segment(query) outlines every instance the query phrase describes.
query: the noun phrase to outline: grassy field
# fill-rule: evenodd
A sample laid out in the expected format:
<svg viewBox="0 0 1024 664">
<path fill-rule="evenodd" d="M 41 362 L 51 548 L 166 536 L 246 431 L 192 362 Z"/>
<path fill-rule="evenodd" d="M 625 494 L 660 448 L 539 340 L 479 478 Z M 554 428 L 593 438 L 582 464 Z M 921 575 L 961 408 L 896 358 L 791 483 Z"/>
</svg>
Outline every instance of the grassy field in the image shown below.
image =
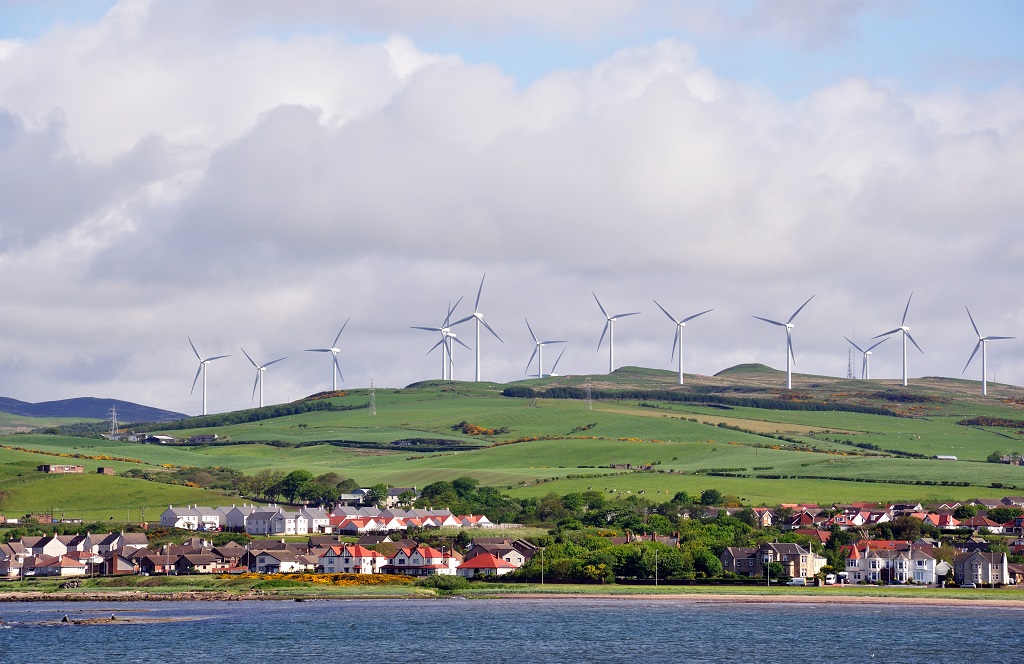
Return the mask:
<svg viewBox="0 0 1024 664">
<path fill-rule="evenodd" d="M 366 410 L 320 411 L 236 425 L 166 432 L 178 438 L 215 432 L 225 444 L 164 446 L 46 435 L 23 434 L 0 437 L 0 509 L 9 514 L 47 508 L 47 502 L 92 504 L 91 518 L 108 518 L 128 506 L 226 501 L 203 491 L 115 477 L 46 478 L 35 472 L 35 465 L 68 459 L 52 455 L 80 455 L 88 473 L 101 465 L 159 470 L 163 466 L 231 467 L 249 473 L 266 469 L 340 473 L 365 485 L 383 482 L 400 486 L 418 486 L 468 475 L 522 497 L 596 489 L 618 496 L 641 492 L 651 498 L 714 487 L 754 505 L 801 501 L 908 500 L 959 500 L 1024 492 L 1024 468 L 983 462 L 994 451 L 1024 451 L 1024 432 L 1014 427 L 969 427 L 957 423 L 978 416 L 1024 421 L 1024 389 L 994 385 L 987 400 L 975 392 L 978 383 L 948 379 L 920 379 L 904 390 L 892 381 L 856 381 L 797 375 L 791 394 L 779 388 L 779 371 L 745 365 L 712 377 L 687 377 L 687 388 L 674 387 L 672 372 L 627 367 L 610 376 L 544 378 L 518 383 L 533 387 L 578 387 L 589 381 L 594 389 L 678 389 L 687 394 L 817 401 L 842 406 L 885 407 L 900 417 L 829 410 L 785 410 L 691 402 L 596 399 L 589 411 L 581 400 L 501 397 L 503 385 L 427 382 L 399 390 L 376 390 L 377 416 Z M 390 445 L 392 441 L 413 438 L 448 440 L 450 449 L 429 453 Z M 366 404 L 366 390 L 354 390 L 334 402 L 350 407 Z M 457 425 L 464 422 L 495 431 L 492 435 L 470 435 Z M 650 473 L 616 469 L 611 464 L 652 465 Z M 957 462 L 901 455 L 957 455 Z"/>
</svg>

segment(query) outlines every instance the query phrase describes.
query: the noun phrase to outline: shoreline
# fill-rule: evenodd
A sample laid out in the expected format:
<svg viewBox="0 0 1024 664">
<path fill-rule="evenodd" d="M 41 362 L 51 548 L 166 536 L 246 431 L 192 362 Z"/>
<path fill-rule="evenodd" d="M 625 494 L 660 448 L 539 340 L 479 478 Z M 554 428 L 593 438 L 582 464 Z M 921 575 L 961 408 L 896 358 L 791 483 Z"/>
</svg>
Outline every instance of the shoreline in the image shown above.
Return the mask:
<svg viewBox="0 0 1024 664">
<path fill-rule="evenodd" d="M 815 594 L 696 593 L 692 592 L 666 593 L 634 593 L 504 592 L 500 591 L 479 593 L 469 592 L 430 596 L 405 594 L 383 595 L 364 595 L 356 593 L 343 596 L 313 592 L 289 595 L 268 593 L 263 594 L 216 591 L 149 592 L 138 590 L 121 591 L 53 592 L 38 592 L 22 591 L 0 592 L 0 603 L 57 602 L 148 602 L 201 601 L 205 602 L 280 601 L 301 603 L 310 601 L 377 600 L 480 600 L 623 601 L 682 601 L 691 603 L 728 604 L 828 604 L 872 605 L 886 604 L 991 608 L 1015 608 L 1024 610 L 1024 596 L 1019 599 L 996 598 L 930 597 L 837 594 L 833 595 Z"/>
</svg>

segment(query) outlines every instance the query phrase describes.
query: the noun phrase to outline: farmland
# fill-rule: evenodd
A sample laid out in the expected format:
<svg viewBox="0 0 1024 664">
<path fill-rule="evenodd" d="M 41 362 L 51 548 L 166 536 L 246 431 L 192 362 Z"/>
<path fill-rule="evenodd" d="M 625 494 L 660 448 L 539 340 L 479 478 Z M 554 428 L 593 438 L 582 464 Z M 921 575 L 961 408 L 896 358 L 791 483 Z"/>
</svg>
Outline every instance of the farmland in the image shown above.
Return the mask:
<svg viewBox="0 0 1024 664">
<path fill-rule="evenodd" d="M 101 465 L 144 468 L 158 472 L 167 467 L 225 467 L 251 474 L 263 470 L 335 472 L 366 485 L 418 486 L 467 475 L 521 497 L 595 489 L 619 496 L 642 492 L 650 498 L 714 488 L 752 505 L 802 501 L 905 500 L 936 501 L 1024 493 L 1024 467 L 984 462 L 994 452 L 1024 452 L 1024 433 L 1015 426 L 964 426 L 964 419 L 986 417 L 1012 422 L 1024 419 L 1024 389 L 993 385 L 986 400 L 978 396 L 975 382 L 946 379 L 921 379 L 908 388 L 896 387 L 893 381 L 855 381 L 797 375 L 791 394 L 779 389 L 777 372 L 757 367 L 740 367 L 713 377 L 694 377 L 684 389 L 672 385 L 672 373 L 625 367 L 611 376 L 545 378 L 508 385 L 428 382 L 401 389 L 376 391 L 377 415 L 370 415 L 366 390 L 353 390 L 330 401 L 345 410 L 322 410 L 227 425 L 163 431 L 178 438 L 216 433 L 215 444 L 154 445 L 55 435 L 23 434 L 0 437 L 0 491 L 6 492 L 0 511 L 41 511 L 55 492 L 68 505 L 95 503 L 100 513 L 114 504 L 234 501 L 197 489 L 117 477 L 38 478 L 34 465 L 55 462 L 55 455 L 78 455 L 89 472 Z M 559 398 L 558 388 L 578 389 L 589 384 L 594 395 L 589 408 L 583 399 Z M 506 388 L 534 390 L 521 398 L 501 395 Z M 957 456 L 958 461 L 935 460 L 935 456 Z"/>
</svg>

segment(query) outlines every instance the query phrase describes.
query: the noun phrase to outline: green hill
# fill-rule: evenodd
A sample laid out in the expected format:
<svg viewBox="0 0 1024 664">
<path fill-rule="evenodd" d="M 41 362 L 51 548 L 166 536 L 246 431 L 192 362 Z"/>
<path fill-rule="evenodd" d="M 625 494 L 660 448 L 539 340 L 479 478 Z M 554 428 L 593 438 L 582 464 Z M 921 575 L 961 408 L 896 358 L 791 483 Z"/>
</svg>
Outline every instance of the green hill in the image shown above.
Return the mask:
<svg viewBox="0 0 1024 664">
<path fill-rule="evenodd" d="M 959 500 L 1024 492 L 1024 468 L 984 462 L 994 452 L 1024 452 L 1024 414 L 1024 389 L 990 383 L 990 395 L 983 399 L 977 382 L 940 378 L 917 379 L 906 389 L 893 380 L 861 381 L 795 374 L 793 391 L 782 390 L 782 373 L 761 365 L 738 365 L 713 376 L 687 376 L 686 386 L 678 386 L 674 372 L 626 367 L 606 376 L 565 376 L 519 381 L 508 384 L 425 381 L 402 389 L 376 390 L 376 415 L 370 414 L 366 389 L 317 399 L 319 410 L 304 412 L 302 404 L 186 420 L 163 432 L 180 439 L 175 445 L 147 445 L 87 438 L 31 435 L 0 437 L 0 444 L 46 453 L 136 459 L 153 472 L 170 472 L 166 467 L 230 467 L 251 475 L 262 470 L 336 472 L 366 485 L 382 482 L 398 486 L 417 486 L 467 475 L 516 495 L 526 496 L 599 489 L 613 494 L 698 492 L 711 487 L 740 496 L 751 504 L 805 501 L 902 500 Z M 1 511 L 19 510 L 39 499 L 7 475 L 0 474 Z M 125 500 L 123 490 L 98 486 L 92 499 L 84 487 L 81 501 L 99 507 Z M 162 491 L 188 488 L 121 478 L 98 478 L 153 486 Z M 216 443 L 189 444 L 189 436 L 217 434 Z M 181 502 L 177 495 L 162 494 L 161 503 Z M 956 456 L 959 461 L 938 461 L 935 456 Z M 214 502 L 213 495 L 184 502 Z M 117 500 L 102 493 L 117 490 Z"/>
</svg>

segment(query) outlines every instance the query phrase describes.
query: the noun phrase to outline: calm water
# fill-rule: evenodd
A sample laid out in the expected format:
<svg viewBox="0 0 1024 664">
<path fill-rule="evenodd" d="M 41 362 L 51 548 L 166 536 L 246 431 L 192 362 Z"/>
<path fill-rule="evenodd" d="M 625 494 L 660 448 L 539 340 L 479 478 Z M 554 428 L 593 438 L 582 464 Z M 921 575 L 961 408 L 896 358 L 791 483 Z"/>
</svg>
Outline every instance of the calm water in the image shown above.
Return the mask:
<svg viewBox="0 0 1024 664">
<path fill-rule="evenodd" d="M 827 662 L 842 659 L 887 662 L 981 662 L 1020 661 L 1024 636 L 1016 626 L 1024 616 L 1024 610 L 935 607 L 814 605 L 742 605 L 684 600 L 571 600 L 371 600 L 295 602 L 0 603 L 0 615 L 10 627 L 0 630 L 0 661 L 25 664 L 37 662 L 272 662 L 297 663 L 410 661 L 419 664 L 469 661 L 487 663 L 552 661 Z M 109 616 L 112 612 L 125 617 L 146 618 L 201 617 L 197 621 L 128 625 L 42 625 L 67 615 L 72 619 Z"/>
</svg>

